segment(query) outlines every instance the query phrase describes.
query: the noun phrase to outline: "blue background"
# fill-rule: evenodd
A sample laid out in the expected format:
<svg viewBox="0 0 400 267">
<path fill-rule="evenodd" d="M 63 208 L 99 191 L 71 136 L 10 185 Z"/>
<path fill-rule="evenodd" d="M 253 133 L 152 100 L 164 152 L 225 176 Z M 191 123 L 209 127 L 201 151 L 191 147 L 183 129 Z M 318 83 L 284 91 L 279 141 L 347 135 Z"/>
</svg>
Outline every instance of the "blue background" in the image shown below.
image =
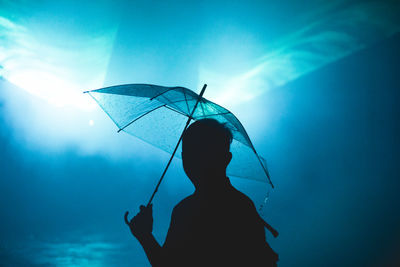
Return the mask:
<svg viewBox="0 0 400 267">
<path fill-rule="evenodd" d="M 231 177 L 233 185 L 250 196 L 259 208 L 268 197 L 259 213 L 281 233 L 276 240 L 267 232 L 267 239 L 280 257 L 280 266 L 380 266 L 400 264 L 398 255 L 400 232 L 399 170 L 400 132 L 399 122 L 400 40 L 399 3 L 395 1 L 279 1 L 266 3 L 262 1 L 157 1 L 149 3 L 142 1 L 100 1 L 95 4 L 88 1 L 41 1 L 34 3 L 23 1 L 0 1 L 0 263 L 9 266 L 148 266 L 146 256 L 123 222 L 125 209 L 135 213 L 140 205 L 147 201 L 168 159 L 168 154 L 124 133 L 117 134 L 117 128 L 97 106 L 80 92 L 105 86 L 127 83 L 149 83 L 170 86 L 184 86 L 198 92 L 204 83 L 209 84 L 205 96 L 231 110 L 243 123 L 258 152 L 266 158 L 276 189 L 272 190 L 265 183 Z M 160 244 L 164 241 L 173 205 L 195 190 L 183 172 L 180 160 L 175 159 L 154 201 L 154 233 Z"/>
</svg>

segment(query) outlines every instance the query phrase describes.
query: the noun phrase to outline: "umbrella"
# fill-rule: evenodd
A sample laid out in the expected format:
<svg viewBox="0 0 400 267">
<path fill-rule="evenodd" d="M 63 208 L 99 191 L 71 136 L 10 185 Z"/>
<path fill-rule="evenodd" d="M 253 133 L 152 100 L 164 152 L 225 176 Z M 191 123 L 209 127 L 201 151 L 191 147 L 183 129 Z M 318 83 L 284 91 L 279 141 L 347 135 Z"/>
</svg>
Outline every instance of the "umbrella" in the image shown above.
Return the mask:
<svg viewBox="0 0 400 267">
<path fill-rule="evenodd" d="M 204 85 L 199 95 L 185 87 L 169 87 L 147 84 L 124 84 L 84 92 L 91 96 L 118 127 L 118 132 L 123 131 L 172 154 L 168 163 L 147 205 L 150 205 L 174 156 L 180 157 L 179 153 L 175 154 L 180 145 L 183 133 L 188 126 L 191 120 L 197 120 L 207 118 L 211 118 L 223 123 L 232 131 L 233 139 L 230 147 L 233 157 L 226 174 L 247 179 L 268 182 L 274 188 L 268 172 L 265 160 L 257 153 L 248 135 L 239 120 L 228 110 L 202 97 L 207 85 Z"/>
<path fill-rule="evenodd" d="M 89 94 L 113 121 L 118 126 L 118 132 L 124 131 L 180 158 L 180 153 L 175 155 L 176 143 L 180 138 L 181 134 L 190 120 L 197 120 L 207 118 L 211 118 L 225 124 L 231 131 L 233 135 L 233 140 L 230 148 L 233 155 L 232 160 L 227 169 L 227 174 L 242 178 L 267 182 L 273 187 L 264 159 L 258 155 L 248 135 L 239 120 L 228 110 L 214 103 L 184 87 L 168 87 L 146 84 L 128 84 L 108 87 L 84 92 Z"/>
</svg>

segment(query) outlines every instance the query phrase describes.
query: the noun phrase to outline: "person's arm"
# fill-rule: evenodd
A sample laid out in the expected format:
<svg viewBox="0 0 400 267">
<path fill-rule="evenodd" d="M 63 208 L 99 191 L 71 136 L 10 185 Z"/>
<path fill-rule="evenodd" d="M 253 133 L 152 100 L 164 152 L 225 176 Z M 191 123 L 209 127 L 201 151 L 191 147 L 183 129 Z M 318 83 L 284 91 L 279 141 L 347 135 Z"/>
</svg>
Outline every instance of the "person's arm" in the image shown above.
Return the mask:
<svg viewBox="0 0 400 267">
<path fill-rule="evenodd" d="M 142 246 L 150 263 L 153 267 L 157 267 L 162 266 L 162 261 L 161 252 L 162 248 L 152 234 L 149 235 L 142 238 L 138 238 L 138 240 Z"/>
<path fill-rule="evenodd" d="M 154 267 L 161 266 L 162 262 L 161 252 L 162 248 L 152 234 L 153 224 L 152 209 L 152 205 L 148 206 L 150 207 L 140 206 L 140 212 L 129 221 L 128 218 L 128 212 L 125 213 L 125 222 L 129 227 L 134 237 L 139 241 L 143 248 L 150 263 Z"/>
<path fill-rule="evenodd" d="M 167 233 L 165 241 L 162 247 L 164 251 L 164 253 L 169 253 L 171 249 L 174 250 L 176 249 L 180 242 L 180 229 L 176 226 L 177 208 L 178 207 L 174 207 L 173 211 L 172 211 L 170 224 Z"/>
</svg>

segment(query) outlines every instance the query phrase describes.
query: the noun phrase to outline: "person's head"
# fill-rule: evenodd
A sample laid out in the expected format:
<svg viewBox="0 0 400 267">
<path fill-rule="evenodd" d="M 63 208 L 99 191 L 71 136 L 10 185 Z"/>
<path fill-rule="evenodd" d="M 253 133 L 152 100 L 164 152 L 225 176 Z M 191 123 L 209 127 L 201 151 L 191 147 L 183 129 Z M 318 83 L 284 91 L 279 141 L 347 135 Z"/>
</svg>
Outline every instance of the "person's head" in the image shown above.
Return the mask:
<svg viewBox="0 0 400 267">
<path fill-rule="evenodd" d="M 225 176 L 226 169 L 232 157 L 230 151 L 230 145 L 232 141 L 232 133 L 225 125 L 213 119 L 203 119 L 195 122 L 188 127 L 183 134 L 182 145 L 182 157 L 184 170 L 195 186 L 197 185 L 207 178 L 211 179 L 215 177 Z"/>
</svg>

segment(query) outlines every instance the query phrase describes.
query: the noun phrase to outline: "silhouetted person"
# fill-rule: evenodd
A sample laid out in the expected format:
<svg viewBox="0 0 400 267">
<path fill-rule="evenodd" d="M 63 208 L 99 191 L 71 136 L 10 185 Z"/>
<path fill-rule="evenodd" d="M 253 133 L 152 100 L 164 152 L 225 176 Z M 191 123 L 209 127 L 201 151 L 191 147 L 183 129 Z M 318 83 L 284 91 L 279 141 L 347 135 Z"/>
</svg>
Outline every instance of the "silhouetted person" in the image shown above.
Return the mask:
<svg viewBox="0 0 400 267">
<path fill-rule="evenodd" d="M 143 247 L 150 262 L 154 266 L 275 266 L 279 256 L 269 247 L 266 241 L 263 223 L 252 201 L 245 195 L 234 188 L 226 175 L 226 169 L 232 157 L 229 150 L 232 139 L 232 133 L 222 124 L 212 119 L 205 119 L 194 122 L 185 132 L 182 141 L 182 159 L 185 172 L 195 187 L 195 192 L 177 204 L 173 210 L 170 226 L 164 243 L 161 247 L 152 234 L 152 206 L 147 207 L 141 206 L 140 211 L 130 222 L 125 218 L 132 233 L 138 240 Z"/>
</svg>

